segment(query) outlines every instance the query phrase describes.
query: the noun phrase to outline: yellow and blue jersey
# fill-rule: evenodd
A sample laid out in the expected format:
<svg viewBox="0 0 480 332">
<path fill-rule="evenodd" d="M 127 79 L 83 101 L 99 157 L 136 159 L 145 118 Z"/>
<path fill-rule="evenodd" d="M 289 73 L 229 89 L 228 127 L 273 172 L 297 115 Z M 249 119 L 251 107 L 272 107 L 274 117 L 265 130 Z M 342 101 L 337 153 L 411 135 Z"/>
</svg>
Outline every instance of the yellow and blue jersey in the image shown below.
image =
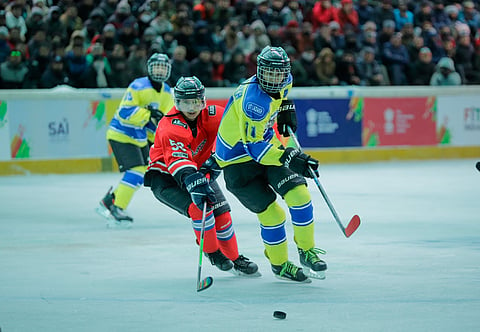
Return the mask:
<svg viewBox="0 0 480 332">
<path fill-rule="evenodd" d="M 162 85 L 162 89 L 158 92 L 154 89 L 148 77 L 142 77 L 134 80 L 128 87 L 107 131 L 107 139 L 117 141 L 123 143 L 130 143 L 142 147 L 147 145 L 148 141 L 153 142 L 156 128 L 156 124 L 150 118 L 150 111 L 146 108 L 150 106 L 159 110 L 165 115 L 173 107 L 174 103 L 171 87 L 165 81 Z"/>
<path fill-rule="evenodd" d="M 227 103 L 217 136 L 216 145 L 216 155 L 218 164 L 222 167 L 232 164 L 242 163 L 252 160 L 265 165 L 281 165 L 280 158 L 284 151 L 280 148 L 282 144 L 275 134 L 273 126 L 276 120 L 280 104 L 287 96 L 292 86 L 292 76 L 290 75 L 286 86 L 281 90 L 279 99 L 274 99 L 260 88 L 256 76 L 254 75 L 238 87 Z"/>
</svg>

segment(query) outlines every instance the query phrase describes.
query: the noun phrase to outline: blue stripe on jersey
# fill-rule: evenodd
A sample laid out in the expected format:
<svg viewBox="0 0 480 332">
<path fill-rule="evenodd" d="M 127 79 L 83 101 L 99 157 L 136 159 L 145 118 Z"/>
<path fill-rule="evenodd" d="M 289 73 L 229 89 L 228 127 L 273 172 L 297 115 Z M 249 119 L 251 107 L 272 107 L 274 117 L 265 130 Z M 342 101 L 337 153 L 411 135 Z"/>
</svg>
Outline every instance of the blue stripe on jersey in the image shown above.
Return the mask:
<svg viewBox="0 0 480 332">
<path fill-rule="evenodd" d="M 145 127 L 148 131 L 155 133 L 156 129 L 156 126 L 152 123 L 154 122 L 149 121 Z"/>
<path fill-rule="evenodd" d="M 132 126 L 128 126 L 123 124 L 115 117 L 111 121 L 110 125 L 110 129 L 112 129 L 117 132 L 121 133 L 135 139 L 140 142 L 146 141 L 147 139 L 146 131 L 139 127 Z"/>
<path fill-rule="evenodd" d="M 258 84 L 249 84 L 246 89 L 248 90 L 244 93 L 245 98 L 242 102 L 242 108 L 247 117 L 255 121 L 260 121 L 264 119 L 269 113 L 271 100 L 269 96 L 261 91 Z"/>
<path fill-rule="evenodd" d="M 217 158 L 223 161 L 230 161 L 242 158 L 246 156 L 245 148 L 242 142 L 238 142 L 232 147 L 227 144 L 220 136 L 217 136 L 216 145 L 216 151 L 215 153 Z"/>
<path fill-rule="evenodd" d="M 119 110 L 119 114 L 122 119 L 127 119 L 140 108 L 137 106 L 122 106 Z"/>
<path fill-rule="evenodd" d="M 295 206 L 289 207 L 289 210 L 293 224 L 297 226 L 307 226 L 313 222 L 313 206 L 311 201 L 310 200 L 307 204 L 300 206 Z"/>
<path fill-rule="evenodd" d="M 152 86 L 150 80 L 149 81 L 148 77 L 142 77 L 137 79 L 136 79 L 131 83 L 129 87 L 133 90 L 140 90 L 152 88 Z"/>
<path fill-rule="evenodd" d="M 264 243 L 270 245 L 277 245 L 286 241 L 286 235 L 285 226 L 284 228 L 285 221 L 280 224 L 275 226 L 267 226 L 261 225 L 261 236 L 263 240 Z"/>
<path fill-rule="evenodd" d="M 262 158 L 272 146 L 272 145 L 267 142 L 263 141 L 259 141 L 261 142 L 249 143 L 245 144 L 245 148 L 249 156 L 257 162 L 259 163 Z"/>
</svg>

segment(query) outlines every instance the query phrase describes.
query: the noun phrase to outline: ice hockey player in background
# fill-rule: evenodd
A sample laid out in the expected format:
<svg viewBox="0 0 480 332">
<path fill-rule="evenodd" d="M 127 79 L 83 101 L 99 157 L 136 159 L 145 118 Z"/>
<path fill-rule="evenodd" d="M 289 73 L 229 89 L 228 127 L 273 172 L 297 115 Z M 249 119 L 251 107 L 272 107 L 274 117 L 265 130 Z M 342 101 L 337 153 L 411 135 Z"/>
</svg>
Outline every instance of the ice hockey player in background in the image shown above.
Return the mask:
<svg viewBox="0 0 480 332">
<path fill-rule="evenodd" d="M 159 123 L 155 136 L 154 143 L 150 150 L 150 163 L 145 178 L 145 186 L 150 187 L 155 197 L 161 202 L 187 217 L 191 218 L 194 231 L 199 244 L 202 221 L 202 212 L 205 201 L 208 206 L 205 222 L 204 245 L 203 250 L 213 265 L 223 271 L 228 271 L 243 275 L 260 276 L 257 265 L 244 256 L 238 253 L 237 241 L 232 222 L 229 205 L 216 181 L 221 171 L 212 154 L 218 128 L 223 112 L 223 107 L 212 105 L 206 106 L 205 95 L 205 88 L 198 78 L 194 77 L 180 77 L 174 89 L 174 100 L 175 106 Z"/>
<path fill-rule="evenodd" d="M 135 79 L 128 87 L 107 131 L 107 138 L 119 167 L 119 171 L 123 173 L 122 179 L 114 190 L 110 189 L 100 203 L 97 212 L 107 218 L 107 226 L 127 228 L 131 227 L 133 220 L 125 211 L 135 192 L 143 183 L 144 176 L 148 163 L 149 146 L 153 141 L 157 123 L 173 106 L 173 99 L 170 86 L 166 82 L 170 76 L 171 68 L 170 60 L 166 54 L 156 53 L 147 60 L 147 70 L 148 76 Z"/>
<path fill-rule="evenodd" d="M 227 105 L 220 125 L 216 142 L 216 152 L 217 162 L 223 169 L 227 189 L 248 209 L 257 214 L 260 224 L 265 253 L 271 264 L 271 268 L 275 276 L 281 279 L 302 282 L 311 282 L 307 275 L 323 280 L 327 264 L 316 255 L 325 252 L 315 247 L 314 236 L 313 208 L 305 177 L 311 177 L 309 169 L 318 170 L 318 161 L 296 149 L 290 147 L 284 148 L 275 134 L 273 126 L 277 120 L 279 133 L 288 137 L 287 125 L 295 131 L 297 126 L 294 103 L 286 98 L 292 86 L 292 77 L 289 57 L 283 48 L 266 46 L 257 57 L 257 74 L 249 78 L 237 88 Z M 293 225 L 294 236 L 303 269 L 288 260 L 288 247 L 285 227 L 286 215 L 281 206 L 276 202 L 278 193 L 287 204 Z"/>
</svg>

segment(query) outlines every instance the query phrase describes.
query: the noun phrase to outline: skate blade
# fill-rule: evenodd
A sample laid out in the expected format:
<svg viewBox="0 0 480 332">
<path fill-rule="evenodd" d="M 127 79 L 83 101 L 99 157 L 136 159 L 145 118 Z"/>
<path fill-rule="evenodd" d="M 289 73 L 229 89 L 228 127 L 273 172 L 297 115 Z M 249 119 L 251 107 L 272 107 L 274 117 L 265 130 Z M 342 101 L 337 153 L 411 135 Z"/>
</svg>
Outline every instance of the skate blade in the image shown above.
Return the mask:
<svg viewBox="0 0 480 332">
<path fill-rule="evenodd" d="M 294 280 L 284 277 L 274 274 L 275 277 L 280 280 L 289 282 L 298 283 L 306 283 L 304 284 L 311 283 L 312 281 L 312 280 L 308 278 L 302 281 L 298 281 Z"/>
<path fill-rule="evenodd" d="M 236 270 L 233 268 L 230 270 L 226 272 L 229 272 L 236 276 L 248 278 L 257 278 L 262 276 L 262 275 L 259 271 L 255 271 L 257 272 L 251 274 L 247 274 L 243 272 Z"/>
<path fill-rule="evenodd" d="M 106 227 L 110 229 L 131 229 L 133 224 L 131 221 L 118 221 L 116 220 L 112 217 L 111 219 L 107 220 Z"/>
<path fill-rule="evenodd" d="M 132 228 L 132 222 L 130 221 L 117 221 L 111 214 L 108 208 L 107 208 L 102 204 L 100 203 L 98 207 L 95 210 L 99 215 L 106 219 L 106 226 L 107 228 L 116 229 L 128 229 Z"/>
<path fill-rule="evenodd" d="M 307 277 L 315 279 L 322 280 L 326 279 L 325 271 L 314 271 L 307 267 L 303 267 L 303 272 Z"/>
</svg>

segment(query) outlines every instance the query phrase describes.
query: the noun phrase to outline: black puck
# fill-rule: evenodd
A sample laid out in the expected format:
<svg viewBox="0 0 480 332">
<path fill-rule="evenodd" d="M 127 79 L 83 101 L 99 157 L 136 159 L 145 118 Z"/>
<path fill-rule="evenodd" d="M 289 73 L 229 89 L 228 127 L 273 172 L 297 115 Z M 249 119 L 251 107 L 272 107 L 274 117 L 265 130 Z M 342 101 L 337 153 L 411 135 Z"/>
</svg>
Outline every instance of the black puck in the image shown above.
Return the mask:
<svg viewBox="0 0 480 332">
<path fill-rule="evenodd" d="M 281 319 L 285 319 L 287 314 L 285 312 L 281 311 L 274 311 L 273 316 L 274 318 Z"/>
<path fill-rule="evenodd" d="M 476 167 L 479 172 L 480 170 L 480 161 L 476 163 Z"/>
</svg>

